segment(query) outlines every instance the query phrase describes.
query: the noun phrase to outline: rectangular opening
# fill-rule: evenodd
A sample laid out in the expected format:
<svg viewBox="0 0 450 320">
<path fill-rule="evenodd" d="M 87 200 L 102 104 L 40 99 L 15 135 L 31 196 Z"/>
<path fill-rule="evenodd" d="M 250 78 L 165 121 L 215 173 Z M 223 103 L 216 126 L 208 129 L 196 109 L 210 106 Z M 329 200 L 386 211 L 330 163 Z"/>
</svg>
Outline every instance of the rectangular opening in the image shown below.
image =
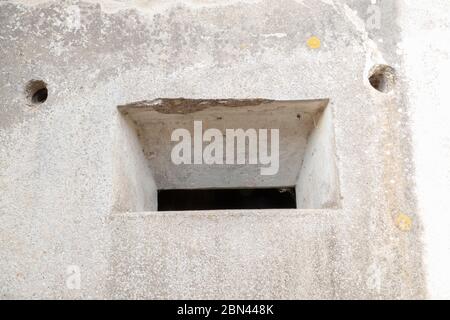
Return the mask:
<svg viewBox="0 0 450 320">
<path fill-rule="evenodd" d="M 228 99 L 207 99 L 163 98 L 117 106 L 121 114 L 115 161 L 115 211 L 122 212 L 145 211 L 247 209 L 335 209 L 340 208 L 340 195 L 334 134 L 333 115 L 328 99 L 306 100 Z M 286 194 L 279 193 L 287 186 L 290 192 Z M 293 197 L 285 198 L 293 192 Z"/>
<path fill-rule="evenodd" d="M 284 188 L 232 189 L 184 189 L 158 190 L 158 211 L 185 211 L 208 210 L 227 210 L 250 209 L 288 209 L 296 208 L 296 196 L 295 187 L 288 187 Z"/>
</svg>

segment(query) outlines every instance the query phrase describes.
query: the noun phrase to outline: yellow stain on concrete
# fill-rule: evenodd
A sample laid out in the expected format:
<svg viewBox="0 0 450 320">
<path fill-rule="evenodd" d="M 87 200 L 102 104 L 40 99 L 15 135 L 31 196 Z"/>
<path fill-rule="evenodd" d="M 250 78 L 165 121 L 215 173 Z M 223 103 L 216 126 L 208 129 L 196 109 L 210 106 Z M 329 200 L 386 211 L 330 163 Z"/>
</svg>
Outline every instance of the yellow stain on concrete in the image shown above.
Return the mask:
<svg viewBox="0 0 450 320">
<path fill-rule="evenodd" d="M 395 223 L 398 228 L 402 231 L 410 231 L 412 227 L 412 218 L 407 215 L 403 213 L 399 213 L 401 214 L 398 214 L 395 220 Z"/>
<path fill-rule="evenodd" d="M 320 39 L 314 36 L 311 36 L 307 41 L 307 45 L 312 49 L 316 49 L 320 48 L 321 44 L 321 43 Z"/>
</svg>

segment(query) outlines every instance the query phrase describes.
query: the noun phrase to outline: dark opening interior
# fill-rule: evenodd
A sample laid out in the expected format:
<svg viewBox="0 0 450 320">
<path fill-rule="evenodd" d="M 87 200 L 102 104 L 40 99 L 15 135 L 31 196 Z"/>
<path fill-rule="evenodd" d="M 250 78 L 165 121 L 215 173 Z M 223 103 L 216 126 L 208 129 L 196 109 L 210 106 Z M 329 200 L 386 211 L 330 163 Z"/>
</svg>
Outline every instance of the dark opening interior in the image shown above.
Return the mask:
<svg viewBox="0 0 450 320">
<path fill-rule="evenodd" d="M 284 187 L 282 188 L 239 189 L 192 189 L 158 190 L 158 211 L 215 210 L 238 209 L 283 209 L 296 208 L 295 187 Z"/>
<path fill-rule="evenodd" d="M 35 103 L 42 103 L 46 101 L 48 97 L 48 92 L 47 88 L 42 88 L 34 93 L 32 97 L 32 102 Z"/>
</svg>

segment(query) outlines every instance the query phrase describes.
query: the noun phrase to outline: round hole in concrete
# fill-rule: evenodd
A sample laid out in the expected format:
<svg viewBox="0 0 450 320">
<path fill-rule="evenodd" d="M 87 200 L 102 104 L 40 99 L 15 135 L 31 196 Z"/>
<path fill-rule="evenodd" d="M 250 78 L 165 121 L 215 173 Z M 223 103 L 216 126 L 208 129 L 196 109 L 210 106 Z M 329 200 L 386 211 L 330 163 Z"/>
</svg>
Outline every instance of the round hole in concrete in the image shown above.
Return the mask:
<svg viewBox="0 0 450 320">
<path fill-rule="evenodd" d="M 45 102 L 47 100 L 48 96 L 48 91 L 47 86 L 45 82 L 41 80 L 32 80 L 30 81 L 29 81 L 26 87 L 26 91 L 27 97 L 31 103 L 36 104 L 41 104 Z"/>
<path fill-rule="evenodd" d="M 395 70 L 391 67 L 387 65 L 375 65 L 371 70 L 369 74 L 369 81 L 373 88 L 381 92 L 385 93 L 389 93 L 394 89 L 395 83 Z"/>
</svg>

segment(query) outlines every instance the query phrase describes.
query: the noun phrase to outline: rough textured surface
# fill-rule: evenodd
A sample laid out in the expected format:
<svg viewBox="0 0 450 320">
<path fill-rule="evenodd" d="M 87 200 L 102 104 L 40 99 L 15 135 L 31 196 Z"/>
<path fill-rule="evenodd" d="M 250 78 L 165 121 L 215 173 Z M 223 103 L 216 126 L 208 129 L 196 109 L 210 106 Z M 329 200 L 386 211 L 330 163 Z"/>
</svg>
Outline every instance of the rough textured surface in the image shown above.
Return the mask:
<svg viewBox="0 0 450 320">
<path fill-rule="evenodd" d="M 188 299 L 193 297 L 201 299 L 259 299 L 274 297 L 289 299 L 293 297 L 306 299 L 311 298 L 323 299 L 336 297 L 339 290 L 329 272 L 336 272 L 340 251 L 337 247 L 336 236 L 331 215 L 325 212 L 313 211 L 303 213 L 287 210 L 281 213 L 276 211 L 257 211 L 245 213 L 236 211 L 213 213 L 151 213 L 115 215 L 112 222 L 113 252 L 111 263 L 111 272 L 114 276 L 110 285 L 112 298 L 167 299 Z"/>
<path fill-rule="evenodd" d="M 423 49 L 406 55 L 397 45 L 405 42 L 415 48 L 416 19 L 431 30 L 439 30 L 443 40 L 448 33 L 449 1 L 431 1 L 437 10 L 431 15 L 424 13 L 425 3 L 384 1 L 380 4 L 382 21 L 378 30 L 368 30 L 365 23 L 369 1 L 295 0 L 164 1 L 44 1 L 0 0 L 0 150 L 0 298 L 178 298 L 401 298 L 448 297 L 448 286 L 437 285 L 441 269 L 435 261 L 439 254 L 448 253 L 448 243 L 441 249 L 437 242 L 449 239 L 445 229 L 430 237 L 437 227 L 428 197 L 422 200 L 423 211 L 417 211 L 414 190 L 415 175 L 409 111 L 429 103 L 428 94 L 437 98 L 432 104 L 442 112 L 444 95 L 435 96 L 447 78 L 448 72 L 437 80 L 429 73 L 425 82 L 420 79 L 426 70 L 416 64 L 424 55 L 429 65 L 438 57 L 448 66 L 448 46 L 429 56 Z M 125 123 L 116 106 L 159 97 L 201 99 L 247 99 L 296 100 L 330 98 L 329 109 L 333 116 L 342 211 L 295 211 L 184 213 L 117 213 L 153 209 L 143 194 L 153 187 L 142 158 L 126 159 L 116 140 L 126 136 Z M 378 63 L 395 67 L 399 81 L 392 93 L 384 94 L 371 87 L 367 73 Z M 37 78 L 47 82 L 49 95 L 44 105 L 30 104 L 26 93 L 27 82 Z M 66 285 L 68 265 L 81 268 L 81 289 L 71 291 Z M 321 39 L 321 48 L 311 49 L 306 43 L 311 35 Z M 420 159 L 422 181 L 417 190 L 426 189 L 424 159 Z M 131 192 L 136 201 L 124 204 L 122 192 Z M 127 161 L 121 180 L 115 168 Z M 422 231 L 430 251 L 423 255 Z M 407 229 L 399 218 L 413 221 Z M 414 96 L 425 84 L 429 90 Z M 441 218 L 448 205 L 438 210 Z"/>
</svg>

